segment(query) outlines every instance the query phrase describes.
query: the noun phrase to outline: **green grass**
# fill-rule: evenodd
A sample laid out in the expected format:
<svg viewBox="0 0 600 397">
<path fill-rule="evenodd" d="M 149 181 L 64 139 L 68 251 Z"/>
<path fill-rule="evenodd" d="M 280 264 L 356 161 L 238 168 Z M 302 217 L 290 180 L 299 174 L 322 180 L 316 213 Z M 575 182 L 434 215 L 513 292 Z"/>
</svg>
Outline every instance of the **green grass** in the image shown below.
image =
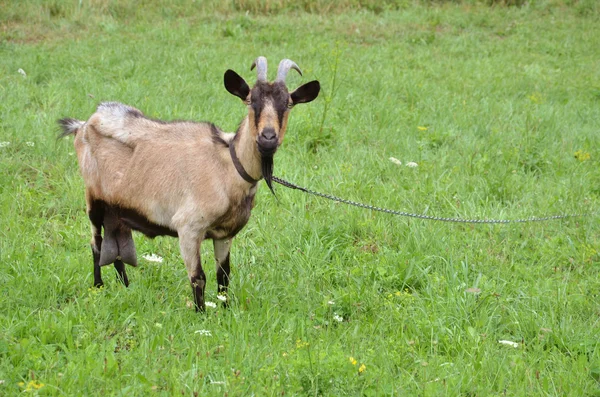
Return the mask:
<svg viewBox="0 0 600 397">
<path fill-rule="evenodd" d="M 88 118 L 99 101 L 114 100 L 130 104 L 155 118 L 209 120 L 232 132 L 245 113 L 243 104 L 223 89 L 223 72 L 230 67 L 253 81 L 249 66 L 256 55 L 268 56 L 272 75 L 279 58 L 290 57 L 303 69 L 304 78 L 290 73 L 289 87 L 317 78 L 324 88 L 319 100 L 292 110 L 286 141 L 275 159 L 275 174 L 318 190 L 395 209 L 441 216 L 508 218 L 597 211 L 600 201 L 600 123 L 599 14 L 595 1 L 531 2 L 521 7 L 490 7 L 476 3 L 425 5 L 415 2 L 383 2 L 388 6 L 373 10 L 369 2 L 349 1 L 330 11 L 327 1 L 303 2 L 297 7 L 258 1 L 155 6 L 147 2 L 0 2 L 0 142 L 11 142 L 0 150 L 0 395 L 18 395 L 25 390 L 38 395 L 412 395 L 518 396 L 545 395 L 600 396 L 600 233 L 597 214 L 576 219 L 530 224 L 472 226 L 412 220 L 343 206 L 276 186 L 278 201 L 261 185 L 251 221 L 234 242 L 232 252 L 232 307 L 198 314 L 188 307 L 191 293 L 176 239 L 135 237 L 139 255 L 153 253 L 165 257 L 162 265 L 141 259 L 139 268 L 129 268 L 130 289 L 119 284 L 111 268 L 104 268 L 105 289 L 94 289 L 83 188 L 71 140 L 56 141 L 56 118 Z M 207 301 L 217 301 L 212 243 L 201 247 L 208 281 Z M 417 168 L 395 165 L 388 157 L 419 163 Z M 519 343 L 517 349 L 497 342 L 501 339 Z"/>
</svg>

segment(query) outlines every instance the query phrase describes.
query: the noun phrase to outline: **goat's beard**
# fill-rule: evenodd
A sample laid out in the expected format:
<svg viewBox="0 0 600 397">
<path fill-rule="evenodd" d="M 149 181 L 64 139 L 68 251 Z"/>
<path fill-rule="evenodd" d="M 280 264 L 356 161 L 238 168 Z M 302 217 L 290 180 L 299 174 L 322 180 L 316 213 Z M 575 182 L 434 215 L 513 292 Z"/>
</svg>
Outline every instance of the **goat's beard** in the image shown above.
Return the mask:
<svg viewBox="0 0 600 397">
<path fill-rule="evenodd" d="M 273 170 L 273 156 L 274 152 L 272 153 L 261 153 L 261 168 L 262 174 L 271 192 L 275 195 L 272 184 Z"/>
</svg>

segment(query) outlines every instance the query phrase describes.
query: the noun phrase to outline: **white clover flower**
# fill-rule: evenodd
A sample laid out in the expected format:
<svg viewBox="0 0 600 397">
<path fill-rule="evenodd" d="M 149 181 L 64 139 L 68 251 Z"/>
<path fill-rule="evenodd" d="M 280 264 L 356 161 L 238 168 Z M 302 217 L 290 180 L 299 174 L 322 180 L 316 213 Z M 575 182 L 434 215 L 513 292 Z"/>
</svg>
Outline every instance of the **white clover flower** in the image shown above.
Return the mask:
<svg viewBox="0 0 600 397">
<path fill-rule="evenodd" d="M 333 318 L 335 321 L 339 322 L 343 322 L 343 317 L 339 315 L 336 313 L 334 313 Z"/>
<path fill-rule="evenodd" d="M 392 157 L 390 157 L 389 160 L 393 163 L 397 165 L 402 165 L 402 162 L 396 158 Z"/>
<path fill-rule="evenodd" d="M 216 308 L 217 307 L 216 303 L 212 302 L 205 302 L 205 306 L 212 308 Z"/>
<path fill-rule="evenodd" d="M 509 346 L 516 348 L 518 348 L 519 344 L 516 342 L 511 341 L 507 340 L 499 340 L 498 343 Z"/>
<path fill-rule="evenodd" d="M 414 168 L 418 166 L 419 165 L 415 162 L 407 162 L 406 165 L 407 167 Z"/>
<path fill-rule="evenodd" d="M 221 295 L 217 295 L 217 299 L 221 300 L 221 301 L 225 302 L 227 301 L 227 297 L 225 295 L 219 294 Z"/>
<path fill-rule="evenodd" d="M 24 77 L 27 77 L 27 75 L 25 71 L 21 68 L 20 68 L 16 71 Z"/>
<path fill-rule="evenodd" d="M 210 330 L 206 330 L 202 329 L 203 330 L 198 330 L 194 332 L 202 336 L 212 336 L 212 334 Z"/>
<path fill-rule="evenodd" d="M 145 259 L 151 262 L 163 263 L 163 258 L 155 254 L 149 254 L 151 255 L 146 254 L 146 255 L 141 256 Z"/>
<path fill-rule="evenodd" d="M 0 147 L 6 147 L 10 145 L 10 142 L 6 141 L 2 142 L 0 142 Z"/>
<path fill-rule="evenodd" d="M 33 142 L 29 141 L 25 143 L 27 144 L 26 145 L 30 147 L 32 147 L 36 144 Z"/>
</svg>

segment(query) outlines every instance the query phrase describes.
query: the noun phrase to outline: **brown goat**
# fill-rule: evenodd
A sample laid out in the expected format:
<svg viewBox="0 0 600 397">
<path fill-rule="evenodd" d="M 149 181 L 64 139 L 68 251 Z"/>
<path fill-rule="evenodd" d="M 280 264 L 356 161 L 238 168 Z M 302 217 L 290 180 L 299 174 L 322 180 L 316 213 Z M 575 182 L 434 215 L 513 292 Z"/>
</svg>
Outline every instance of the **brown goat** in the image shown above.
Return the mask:
<svg viewBox="0 0 600 397">
<path fill-rule="evenodd" d="M 228 69 L 224 76 L 225 89 L 239 98 L 248 106 L 248 115 L 244 118 L 235 134 L 225 133 L 211 123 L 181 122 L 164 122 L 147 118 L 137 109 L 116 102 L 102 103 L 86 122 L 68 118 L 58 121 L 63 130 L 62 136 L 75 134 L 74 143 L 86 189 L 87 210 L 92 226 L 92 247 L 94 263 L 94 285 L 103 286 L 100 267 L 113 262 L 122 281 L 128 286 L 124 263 L 137 265 L 131 230 L 137 230 L 150 237 L 165 235 L 179 237 L 181 254 L 186 266 L 197 309 L 204 310 L 204 293 L 206 278 L 201 265 L 200 246 L 203 239 L 212 239 L 214 244 L 219 294 L 227 294 L 230 272 L 229 255 L 232 238 L 247 224 L 253 204 L 258 182 L 263 176 L 271 189 L 273 156 L 284 139 L 289 111 L 296 104 L 310 102 L 318 96 L 320 89 L 319 81 L 312 81 L 289 93 L 284 81 L 290 69 L 300 70 L 294 62 L 284 59 L 279 65 L 277 77 L 273 84 L 267 81 L 267 60 L 260 56 L 251 66 L 257 68 L 257 81 L 252 90 L 238 73 Z M 100 234 L 104 227 L 104 240 Z"/>
</svg>

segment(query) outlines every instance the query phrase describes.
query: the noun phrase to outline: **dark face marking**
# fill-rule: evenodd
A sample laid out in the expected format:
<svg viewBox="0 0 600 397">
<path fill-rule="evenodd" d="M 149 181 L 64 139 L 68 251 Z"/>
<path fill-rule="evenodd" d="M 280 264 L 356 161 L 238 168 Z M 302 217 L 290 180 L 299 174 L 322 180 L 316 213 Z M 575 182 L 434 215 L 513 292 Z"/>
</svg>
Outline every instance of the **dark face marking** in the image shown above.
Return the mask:
<svg viewBox="0 0 600 397">
<path fill-rule="evenodd" d="M 289 110 L 288 105 L 290 96 L 284 83 L 280 82 L 271 83 L 263 82 L 257 82 L 251 91 L 251 104 L 254 114 L 255 127 L 258 128 L 261 115 L 267 103 L 270 102 L 277 114 L 277 118 L 280 128 L 282 127 L 284 114 Z"/>
<path fill-rule="evenodd" d="M 284 117 L 289 110 L 290 96 L 284 82 L 267 83 L 269 82 L 257 82 L 251 91 L 250 100 L 250 106 L 254 114 L 254 123 L 258 134 L 257 139 L 258 149 L 261 155 L 261 168 L 262 174 L 268 186 L 272 192 L 273 156 L 279 144 L 279 136 L 282 132 Z M 278 123 L 279 131 L 276 130 L 274 125 L 262 124 L 263 131 L 258 131 L 259 126 L 261 126 L 261 117 L 264 117 L 266 109 L 269 104 L 273 107 L 271 111 L 275 111 L 275 117 Z"/>
</svg>

